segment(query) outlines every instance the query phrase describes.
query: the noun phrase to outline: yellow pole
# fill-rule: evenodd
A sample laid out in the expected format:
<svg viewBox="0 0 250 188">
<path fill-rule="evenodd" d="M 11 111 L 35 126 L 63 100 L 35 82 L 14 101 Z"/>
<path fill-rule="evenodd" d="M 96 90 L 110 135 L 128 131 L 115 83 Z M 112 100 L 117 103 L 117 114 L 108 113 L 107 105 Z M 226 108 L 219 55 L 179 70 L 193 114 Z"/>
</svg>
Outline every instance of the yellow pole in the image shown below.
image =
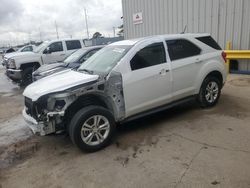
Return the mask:
<svg viewBox="0 0 250 188">
<path fill-rule="evenodd" d="M 230 59 L 227 59 L 226 63 L 227 65 L 227 72 L 229 75 L 230 69 Z M 226 50 L 230 50 L 231 48 L 231 43 L 229 40 L 226 44 Z"/>
</svg>

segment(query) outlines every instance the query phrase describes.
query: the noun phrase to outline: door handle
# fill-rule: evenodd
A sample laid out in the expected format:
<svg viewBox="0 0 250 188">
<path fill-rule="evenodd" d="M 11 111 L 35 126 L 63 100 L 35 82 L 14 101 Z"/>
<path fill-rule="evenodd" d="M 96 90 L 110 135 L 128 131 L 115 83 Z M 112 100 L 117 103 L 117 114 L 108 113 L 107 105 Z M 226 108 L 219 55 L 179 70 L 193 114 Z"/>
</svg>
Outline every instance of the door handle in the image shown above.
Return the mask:
<svg viewBox="0 0 250 188">
<path fill-rule="evenodd" d="M 196 58 L 195 63 L 202 63 L 203 61 L 199 59 L 197 59 Z"/>
<path fill-rule="evenodd" d="M 163 69 L 158 73 L 161 75 L 163 75 L 167 73 L 168 71 L 169 73 L 169 69 Z"/>
<path fill-rule="evenodd" d="M 60 54 L 60 56 L 64 56 L 66 54 Z"/>
</svg>

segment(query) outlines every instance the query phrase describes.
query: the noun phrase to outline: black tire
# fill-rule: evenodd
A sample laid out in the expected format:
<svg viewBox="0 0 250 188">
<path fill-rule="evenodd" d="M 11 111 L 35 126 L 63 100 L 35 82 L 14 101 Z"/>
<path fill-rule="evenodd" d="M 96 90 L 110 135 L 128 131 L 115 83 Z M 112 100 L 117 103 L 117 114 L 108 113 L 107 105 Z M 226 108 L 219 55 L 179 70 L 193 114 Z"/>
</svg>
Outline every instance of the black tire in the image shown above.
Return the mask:
<svg viewBox="0 0 250 188">
<path fill-rule="evenodd" d="M 220 80 L 219 82 L 219 79 L 213 76 L 209 76 L 205 78 L 200 89 L 200 91 L 198 95 L 198 101 L 200 105 L 202 108 L 211 107 L 216 105 L 220 97 L 221 93 L 222 84 Z M 213 100 L 211 97 L 210 100 L 206 98 L 206 94 L 208 94 L 207 88 L 209 84 L 211 85 L 212 83 L 216 83 L 218 87 L 218 92 L 216 98 L 214 96 Z"/>
<path fill-rule="evenodd" d="M 70 122 L 69 127 L 69 135 L 73 143 L 80 149 L 84 151 L 90 152 L 94 152 L 99 150 L 105 147 L 110 144 L 114 135 L 115 131 L 115 121 L 113 116 L 111 112 L 104 108 L 99 106 L 87 106 L 77 112 L 73 117 Z M 106 137 L 102 142 L 95 145 L 92 145 L 88 144 L 84 141 L 83 141 L 82 137 L 84 133 L 81 132 L 84 123 L 85 123 L 94 116 L 100 116 L 105 117 L 107 121 L 108 119 L 109 125 L 109 131 Z M 92 140 L 97 138 L 96 136 L 92 136 Z M 94 131 L 95 130 L 91 130 L 92 134 L 99 134 L 97 133 L 93 133 Z M 91 134 L 90 132 L 89 135 Z"/>
</svg>

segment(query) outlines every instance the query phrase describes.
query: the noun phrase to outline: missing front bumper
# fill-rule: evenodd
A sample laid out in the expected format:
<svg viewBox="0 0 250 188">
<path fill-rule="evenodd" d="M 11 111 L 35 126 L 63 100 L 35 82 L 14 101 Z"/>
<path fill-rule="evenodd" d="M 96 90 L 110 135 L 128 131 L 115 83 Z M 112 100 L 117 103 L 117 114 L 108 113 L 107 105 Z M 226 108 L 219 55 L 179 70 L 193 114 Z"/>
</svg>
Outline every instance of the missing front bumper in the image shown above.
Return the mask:
<svg viewBox="0 0 250 188">
<path fill-rule="evenodd" d="M 55 132 L 55 125 L 53 123 L 49 122 L 48 124 L 44 124 L 43 122 L 38 122 L 32 117 L 27 114 L 25 109 L 24 108 L 22 113 L 24 118 L 24 119 L 27 123 L 29 127 L 33 132 L 33 133 L 37 135 L 44 136 Z"/>
</svg>

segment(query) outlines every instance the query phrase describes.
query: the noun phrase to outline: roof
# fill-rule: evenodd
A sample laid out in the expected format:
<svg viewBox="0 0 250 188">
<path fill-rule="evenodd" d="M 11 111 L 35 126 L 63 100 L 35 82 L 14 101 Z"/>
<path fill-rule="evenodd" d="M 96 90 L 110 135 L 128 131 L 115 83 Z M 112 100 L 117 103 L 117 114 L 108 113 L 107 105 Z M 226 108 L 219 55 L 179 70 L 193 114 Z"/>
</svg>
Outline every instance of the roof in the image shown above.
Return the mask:
<svg viewBox="0 0 250 188">
<path fill-rule="evenodd" d="M 146 37 L 133 39 L 120 41 L 116 42 L 115 42 L 109 45 L 133 45 L 137 43 L 138 42 L 144 41 L 146 40 L 150 40 L 156 38 L 175 39 L 173 38 L 190 38 L 190 37 L 192 38 L 206 36 L 210 36 L 210 34 L 208 33 L 187 33 L 183 34 L 174 34 L 158 35 L 150 36 Z"/>
</svg>

